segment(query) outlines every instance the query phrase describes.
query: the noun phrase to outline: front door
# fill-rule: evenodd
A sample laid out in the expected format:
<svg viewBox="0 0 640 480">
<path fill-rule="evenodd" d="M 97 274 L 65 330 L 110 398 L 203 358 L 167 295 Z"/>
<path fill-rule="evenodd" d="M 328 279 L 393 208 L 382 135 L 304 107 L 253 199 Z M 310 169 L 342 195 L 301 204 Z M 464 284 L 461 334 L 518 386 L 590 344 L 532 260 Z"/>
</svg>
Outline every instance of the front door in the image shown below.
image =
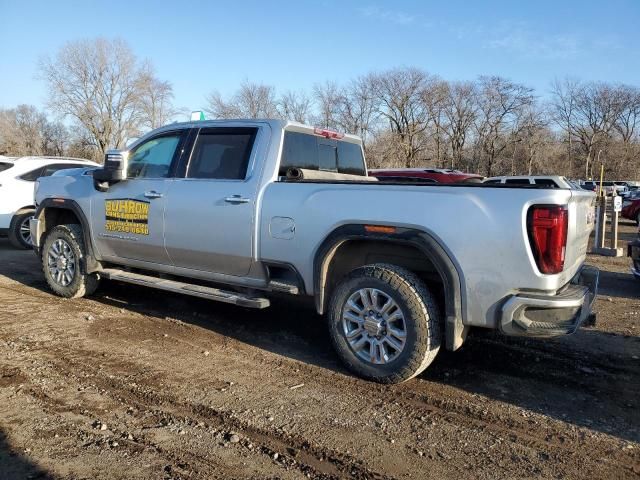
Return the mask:
<svg viewBox="0 0 640 480">
<path fill-rule="evenodd" d="M 252 261 L 253 226 L 259 175 L 252 170 L 260 141 L 260 131 L 257 127 L 226 127 L 204 128 L 199 131 L 186 170 L 185 178 L 177 178 L 171 181 L 167 193 L 165 239 L 169 256 L 175 266 L 215 273 L 238 276 L 247 275 Z"/>
<path fill-rule="evenodd" d="M 128 259 L 170 265 L 169 259 L 164 243 L 164 213 L 166 202 L 167 183 L 173 175 L 173 170 L 182 151 L 182 147 L 187 130 L 159 134 L 141 143 L 129 152 L 127 179 L 111 185 L 107 192 L 95 192 L 92 197 L 91 216 L 92 227 L 96 248 L 103 259 Z"/>
</svg>

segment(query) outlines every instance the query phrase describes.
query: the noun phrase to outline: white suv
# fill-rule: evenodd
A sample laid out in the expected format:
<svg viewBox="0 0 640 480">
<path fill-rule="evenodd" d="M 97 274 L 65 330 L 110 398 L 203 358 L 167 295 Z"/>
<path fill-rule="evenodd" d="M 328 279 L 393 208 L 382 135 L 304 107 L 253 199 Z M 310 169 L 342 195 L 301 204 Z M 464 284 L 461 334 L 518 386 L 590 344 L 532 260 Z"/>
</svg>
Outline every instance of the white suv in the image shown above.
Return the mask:
<svg viewBox="0 0 640 480">
<path fill-rule="evenodd" d="M 8 236 L 12 245 L 19 248 L 31 248 L 31 242 L 29 228 L 29 220 L 35 211 L 33 195 L 34 183 L 37 178 L 51 175 L 57 171 L 70 168 L 95 167 L 100 165 L 87 160 L 63 157 L 24 157 L 16 158 L 0 157 L 0 234 Z"/>
<path fill-rule="evenodd" d="M 494 184 L 519 185 L 537 185 L 546 188 L 580 189 L 580 187 L 570 180 L 565 177 L 554 175 L 542 176 L 538 175 L 532 176 L 526 176 L 503 176 L 491 177 L 484 180 L 483 183 Z"/>
</svg>

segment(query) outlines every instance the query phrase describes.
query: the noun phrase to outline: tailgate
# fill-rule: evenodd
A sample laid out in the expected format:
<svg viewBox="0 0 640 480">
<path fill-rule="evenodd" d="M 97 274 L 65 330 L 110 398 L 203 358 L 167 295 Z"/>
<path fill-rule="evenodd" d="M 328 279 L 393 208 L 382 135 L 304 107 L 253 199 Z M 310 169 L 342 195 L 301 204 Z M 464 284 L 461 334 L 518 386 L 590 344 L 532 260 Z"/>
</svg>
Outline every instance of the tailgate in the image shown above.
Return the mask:
<svg viewBox="0 0 640 480">
<path fill-rule="evenodd" d="M 565 271 L 576 269 L 584 262 L 588 248 L 590 235 L 594 227 L 595 217 L 595 207 L 596 197 L 594 193 L 573 190 L 569 205 L 569 219 L 567 245 L 565 256 Z"/>
</svg>

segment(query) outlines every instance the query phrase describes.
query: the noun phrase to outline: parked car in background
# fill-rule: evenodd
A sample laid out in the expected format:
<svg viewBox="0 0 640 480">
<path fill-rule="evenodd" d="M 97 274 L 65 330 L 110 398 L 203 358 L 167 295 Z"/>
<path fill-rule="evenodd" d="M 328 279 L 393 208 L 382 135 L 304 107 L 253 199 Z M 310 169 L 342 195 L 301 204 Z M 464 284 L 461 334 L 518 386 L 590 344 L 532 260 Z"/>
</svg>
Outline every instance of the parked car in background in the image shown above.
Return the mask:
<svg viewBox="0 0 640 480">
<path fill-rule="evenodd" d="M 627 187 L 623 185 L 616 185 L 616 183 L 612 181 L 602 181 L 602 189 L 603 193 L 607 196 L 612 196 L 615 191 L 617 195 L 623 195 L 627 191 Z M 590 181 L 592 180 L 583 182 L 582 188 L 592 191 L 598 194 L 600 190 L 600 181 Z"/>
<path fill-rule="evenodd" d="M 33 195 L 34 189 L 34 182 L 40 177 L 49 176 L 59 170 L 87 166 L 99 166 L 98 164 L 87 160 L 63 157 L 42 157 L 31 156 L 11 159 L 6 157 L 0 159 L 0 234 L 8 236 L 12 245 L 18 248 L 31 248 L 31 242 L 29 230 L 29 220 L 35 211 Z"/>
<path fill-rule="evenodd" d="M 627 198 L 633 191 L 637 191 L 639 187 L 634 182 L 628 181 L 615 181 L 613 182 L 616 187 L 618 195 Z"/>
<path fill-rule="evenodd" d="M 621 213 L 622 218 L 635 221 L 640 226 L 640 197 L 636 197 L 632 199 L 625 199 L 623 202 Z"/>
<path fill-rule="evenodd" d="M 580 188 L 577 184 L 569 180 L 565 177 L 559 176 L 497 176 L 485 179 L 482 183 L 493 184 L 520 185 L 535 185 L 547 188 L 555 188 L 576 189 Z"/>
<path fill-rule="evenodd" d="M 480 183 L 484 177 L 476 174 L 471 174 L 452 169 L 422 168 L 407 168 L 403 169 L 375 169 L 369 170 L 369 175 L 385 181 L 394 181 L 404 183 L 458 183 L 462 182 L 469 183 Z"/>
</svg>

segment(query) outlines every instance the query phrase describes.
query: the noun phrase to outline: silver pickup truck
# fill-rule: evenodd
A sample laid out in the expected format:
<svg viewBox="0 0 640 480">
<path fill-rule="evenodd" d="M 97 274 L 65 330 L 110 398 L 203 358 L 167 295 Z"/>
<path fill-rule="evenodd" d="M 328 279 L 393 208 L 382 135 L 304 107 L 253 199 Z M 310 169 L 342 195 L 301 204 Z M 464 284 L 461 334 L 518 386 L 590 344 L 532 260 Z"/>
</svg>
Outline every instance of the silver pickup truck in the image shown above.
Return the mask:
<svg viewBox="0 0 640 480">
<path fill-rule="evenodd" d="M 124 151 L 109 151 L 102 169 L 79 169 L 39 180 L 35 188 L 37 210 L 29 227 L 49 286 L 58 296 L 77 297 L 94 293 L 101 279 L 116 280 L 254 308 L 267 308 L 274 292 L 303 296 L 314 302 L 318 313 L 325 315 L 334 347 L 348 368 L 364 378 L 387 383 L 406 381 L 423 371 L 433 360 L 441 346 L 453 351 L 461 346 L 471 326 L 496 329 L 507 335 L 545 337 L 573 333 L 590 314 L 597 287 L 598 270 L 584 265 L 589 236 L 594 224 L 594 193 L 566 188 L 546 189 L 533 186 L 398 183 L 378 181 L 368 176 L 360 138 L 290 122 L 267 120 L 203 121 L 169 125 L 151 132 Z"/>
</svg>

